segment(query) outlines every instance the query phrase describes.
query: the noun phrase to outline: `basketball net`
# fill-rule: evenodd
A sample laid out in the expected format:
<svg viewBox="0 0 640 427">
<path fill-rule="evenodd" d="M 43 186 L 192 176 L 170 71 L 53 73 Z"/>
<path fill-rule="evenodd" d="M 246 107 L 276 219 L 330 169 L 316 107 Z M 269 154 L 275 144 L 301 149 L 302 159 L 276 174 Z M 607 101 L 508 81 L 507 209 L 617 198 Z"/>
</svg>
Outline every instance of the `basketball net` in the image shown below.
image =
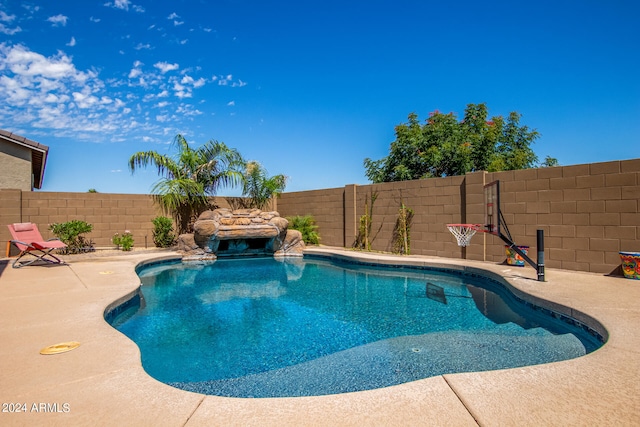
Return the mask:
<svg viewBox="0 0 640 427">
<path fill-rule="evenodd" d="M 449 231 L 456 237 L 458 245 L 462 247 L 468 246 L 473 235 L 480 229 L 481 225 L 475 224 L 447 224 Z"/>
</svg>

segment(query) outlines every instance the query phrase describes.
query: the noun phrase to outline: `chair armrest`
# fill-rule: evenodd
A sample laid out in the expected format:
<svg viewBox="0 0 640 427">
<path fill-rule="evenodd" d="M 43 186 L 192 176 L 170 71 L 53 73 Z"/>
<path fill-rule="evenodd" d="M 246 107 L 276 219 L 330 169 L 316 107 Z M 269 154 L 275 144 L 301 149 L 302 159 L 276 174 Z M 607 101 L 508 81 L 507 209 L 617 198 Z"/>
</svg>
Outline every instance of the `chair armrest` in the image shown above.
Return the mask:
<svg viewBox="0 0 640 427">
<path fill-rule="evenodd" d="M 46 240 L 47 242 L 50 241 L 62 241 L 59 238 L 55 237 L 53 238 L 51 238 Z"/>
<path fill-rule="evenodd" d="M 16 244 L 20 244 L 28 247 L 31 248 L 35 249 L 35 248 L 32 244 L 17 240 L 10 240 L 10 242 Z"/>
</svg>

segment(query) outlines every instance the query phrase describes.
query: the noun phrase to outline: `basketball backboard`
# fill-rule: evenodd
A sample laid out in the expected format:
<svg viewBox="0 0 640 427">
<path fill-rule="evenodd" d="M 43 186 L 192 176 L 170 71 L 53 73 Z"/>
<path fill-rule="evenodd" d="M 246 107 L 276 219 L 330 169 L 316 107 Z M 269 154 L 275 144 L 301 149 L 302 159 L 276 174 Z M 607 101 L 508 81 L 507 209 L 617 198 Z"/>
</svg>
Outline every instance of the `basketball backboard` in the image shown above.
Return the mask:
<svg viewBox="0 0 640 427">
<path fill-rule="evenodd" d="M 485 217 L 485 232 L 499 236 L 500 236 L 501 215 L 500 208 L 500 194 L 499 181 L 497 180 L 484 186 Z"/>
</svg>

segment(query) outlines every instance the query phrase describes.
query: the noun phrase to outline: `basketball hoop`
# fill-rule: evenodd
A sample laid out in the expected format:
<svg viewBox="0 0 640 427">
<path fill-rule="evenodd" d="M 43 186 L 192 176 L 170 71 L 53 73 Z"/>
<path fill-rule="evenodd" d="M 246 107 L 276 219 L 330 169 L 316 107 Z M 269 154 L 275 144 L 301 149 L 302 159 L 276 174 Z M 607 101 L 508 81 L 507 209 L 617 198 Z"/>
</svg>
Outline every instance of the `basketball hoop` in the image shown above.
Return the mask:
<svg viewBox="0 0 640 427">
<path fill-rule="evenodd" d="M 449 230 L 456 238 L 459 246 L 464 247 L 468 246 L 472 237 L 476 232 L 480 230 L 482 226 L 478 224 L 447 224 L 447 227 Z"/>
</svg>

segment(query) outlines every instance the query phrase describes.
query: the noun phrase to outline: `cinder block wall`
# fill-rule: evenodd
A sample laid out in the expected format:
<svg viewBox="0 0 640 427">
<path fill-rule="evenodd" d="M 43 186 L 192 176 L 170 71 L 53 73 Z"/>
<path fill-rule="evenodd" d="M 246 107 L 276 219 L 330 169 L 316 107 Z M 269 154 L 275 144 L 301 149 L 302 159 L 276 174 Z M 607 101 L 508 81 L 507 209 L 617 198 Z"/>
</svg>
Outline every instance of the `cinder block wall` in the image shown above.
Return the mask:
<svg viewBox="0 0 640 427">
<path fill-rule="evenodd" d="M 481 233 L 476 234 L 467 248 L 460 248 L 446 227 L 447 223 L 484 223 L 484 184 L 500 179 L 502 212 L 516 244 L 530 246 L 530 253 L 535 260 L 536 230 L 541 229 L 545 232 L 545 260 L 548 267 L 610 274 L 620 266 L 618 251 L 640 252 L 640 159 L 591 164 L 492 173 L 476 172 L 462 176 L 358 186 L 349 184 L 341 188 L 285 193 L 272 204 L 283 216 L 312 215 L 316 221 L 322 244 L 333 246 L 352 247 L 357 234 L 360 218 L 365 212 L 365 200 L 376 194 L 372 222 L 372 250 L 391 251 L 393 242 L 393 231 L 402 202 L 415 212 L 410 232 L 412 254 L 502 262 L 505 258 L 504 244 L 498 237 Z M 133 233 L 136 246 L 142 246 L 146 237 L 148 246 L 153 246 L 151 220 L 160 213 L 149 195 L 89 193 L 54 193 L 13 190 L 0 190 L 0 223 L 36 222 L 45 238 L 52 237 L 48 229 L 49 223 L 81 219 L 94 225 L 94 231 L 90 236 L 97 246 L 110 246 L 113 234 L 129 230 Z M 11 237 L 3 225 L 0 229 L 0 239 L 6 242 Z M 228 207 L 227 199 L 215 198 L 216 205 Z"/>
<path fill-rule="evenodd" d="M 507 223 L 516 243 L 530 246 L 535 258 L 536 230 L 541 229 L 545 232 L 546 263 L 548 267 L 603 273 L 612 273 L 620 263 L 618 251 L 640 252 L 640 159 L 560 167 L 534 169 L 486 174 L 486 183 L 498 179 L 501 183 L 501 205 Z M 500 261 L 504 256 L 499 239 L 488 235 L 487 260 Z M 482 210 L 468 204 L 467 209 Z M 478 259 L 475 251 L 472 258 Z"/>
<path fill-rule="evenodd" d="M 345 246 L 345 225 L 346 223 L 344 215 L 345 211 L 345 194 L 348 188 L 352 188 L 355 186 L 348 186 L 344 188 L 339 188 L 309 191 L 284 193 L 277 199 L 277 210 L 282 217 L 311 215 L 315 218 L 321 238 L 321 244 L 333 246 Z"/>
<path fill-rule="evenodd" d="M 284 193 L 278 200 L 278 210 L 282 216 L 312 215 L 316 221 L 322 244 L 334 246 L 353 247 L 359 228 L 360 217 L 365 214 L 365 204 L 370 207 L 372 194 L 375 198 L 373 205 L 371 234 L 372 250 L 383 251 L 391 251 L 393 246 L 393 233 L 402 203 L 408 208 L 415 211 L 410 231 L 411 253 L 418 254 L 460 258 L 463 252 L 457 245 L 448 230 L 442 224 L 462 222 L 464 211 L 464 176 L 388 183 L 362 186 L 348 185 L 343 188 L 292 193 Z"/>
<path fill-rule="evenodd" d="M 121 234 L 127 230 L 133 234 L 135 247 L 144 247 L 146 242 L 147 247 L 154 247 L 152 232 L 153 228 L 152 219 L 163 213 L 154 203 L 151 195 L 92 193 L 39 192 L 13 190 L 0 190 L 0 238 L 4 243 L 12 238 L 5 225 L 18 222 L 32 222 L 37 224 L 40 231 L 45 239 L 55 237 L 49 230 L 49 224 L 76 220 L 83 220 L 93 225 L 93 231 L 87 235 L 97 247 L 107 247 L 112 246 L 111 238 L 116 232 Z M 222 207 L 228 207 L 227 199 L 214 197 L 214 203 Z"/>
<path fill-rule="evenodd" d="M 372 250 L 389 251 L 392 246 L 392 235 L 401 201 L 415 212 L 410 232 L 412 254 L 502 262 L 505 258 L 504 242 L 495 236 L 477 232 L 468 248 L 459 248 L 446 227 L 446 223 L 484 223 L 484 185 L 495 180 L 501 182 L 501 208 L 510 232 L 516 244 L 530 247 L 531 258 L 536 259 L 536 233 L 539 228 L 545 233 L 545 260 L 548 267 L 608 274 L 616 271 L 620 264 L 619 251 L 640 252 L 640 159 L 560 167 L 532 169 L 494 173 L 476 172 L 464 176 L 360 186 L 350 185 L 337 189 L 283 194 L 278 203 L 278 210 L 286 216 L 310 214 L 316 217 L 322 244 L 351 247 L 357 234 L 359 219 L 365 212 L 365 202 L 373 193 L 377 195 L 373 210 L 372 233 Z M 338 234 L 342 226 L 344 235 Z"/>
</svg>

